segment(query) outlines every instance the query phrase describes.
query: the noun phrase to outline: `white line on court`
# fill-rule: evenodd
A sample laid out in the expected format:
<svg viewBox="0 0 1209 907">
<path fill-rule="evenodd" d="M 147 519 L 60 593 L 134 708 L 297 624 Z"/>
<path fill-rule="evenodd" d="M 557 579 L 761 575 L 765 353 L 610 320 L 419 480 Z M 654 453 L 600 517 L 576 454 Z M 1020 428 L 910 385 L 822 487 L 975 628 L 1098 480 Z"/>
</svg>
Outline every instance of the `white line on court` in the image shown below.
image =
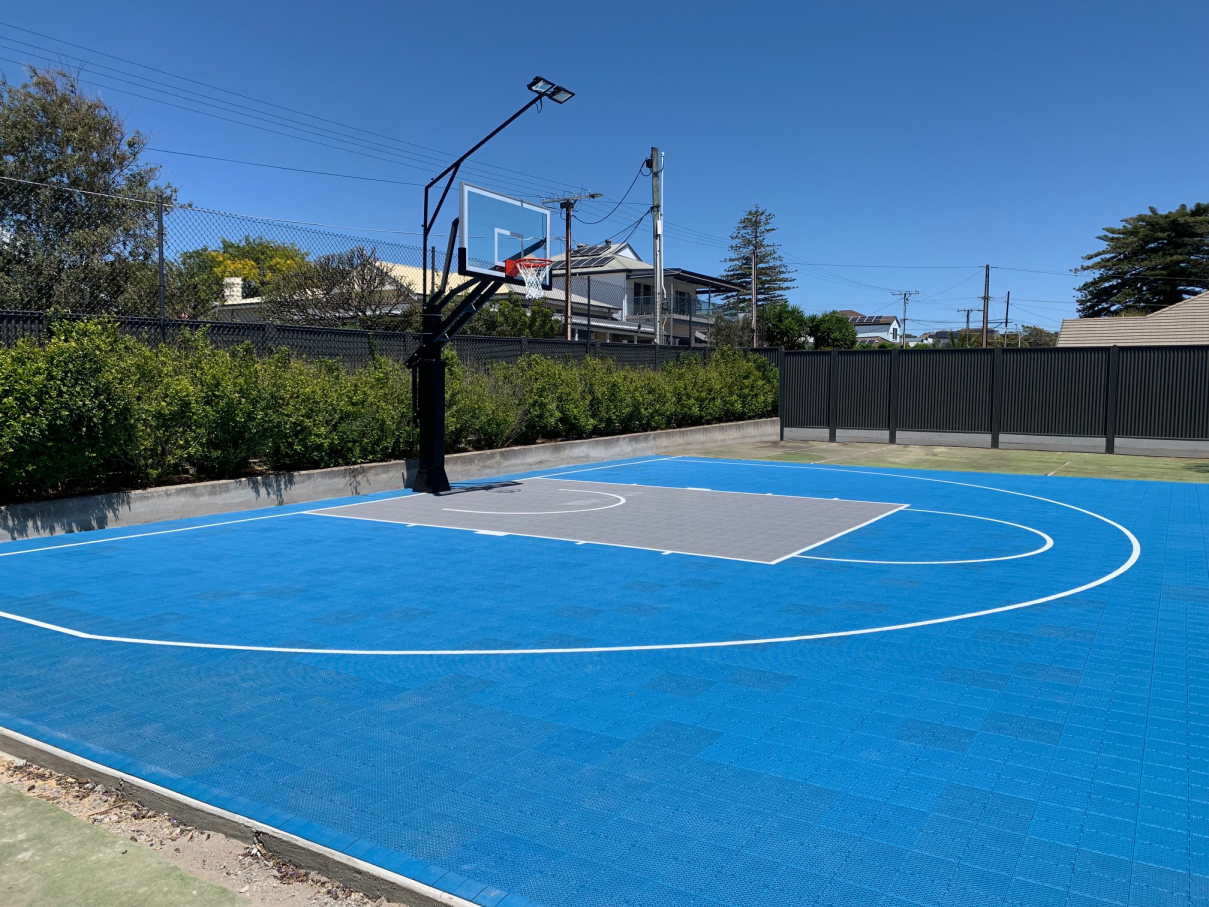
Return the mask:
<svg viewBox="0 0 1209 907">
<path fill-rule="evenodd" d="M 616 498 L 616 502 L 600 506 L 570 510 L 542 511 L 485 511 L 450 508 L 443 508 L 444 511 L 459 513 L 486 515 L 556 515 L 591 512 L 614 508 L 625 504 L 626 500 L 623 496 L 615 494 L 574 489 L 557 489 L 561 492 L 576 493 L 583 493 L 606 496 Z"/>
<path fill-rule="evenodd" d="M 800 554 L 796 556 L 806 559 L 835 562 L 892 565 L 948 565 L 982 563 L 1018 559 L 1042 553 L 1053 547 L 1053 541 L 1051 537 L 1037 529 L 1021 524 L 993 518 L 959 513 L 910 508 L 908 513 L 927 513 L 975 519 L 998 523 L 1026 530 L 1040 536 L 1045 541 L 1041 546 L 1031 551 L 1011 555 L 994 557 L 956 560 L 929 560 L 909 561 L 838 558 Z"/>
<path fill-rule="evenodd" d="M 772 562 L 778 564 L 792 557 L 803 557 L 802 553 L 832 541 L 849 533 L 865 527 L 885 517 L 909 507 L 907 504 L 901 504 L 894 509 L 878 515 L 864 522 L 842 531 L 820 541 L 807 546 Z"/>
<path fill-rule="evenodd" d="M 612 463 L 600 466 L 590 467 L 543 475 L 524 477 L 530 479 L 550 479 L 584 472 L 638 465 L 680 459 L 679 455 L 674 456 L 656 457 L 642 459 L 630 460 L 617 463 Z"/>
<path fill-rule="evenodd" d="M 1031 499 L 1073 510 L 1102 521 L 1120 531 L 1130 541 L 1131 553 L 1123 563 L 1106 575 L 1077 587 L 1031 600 L 962 614 L 878 627 L 770 638 L 616 646 L 515 649 L 447 650 L 390 650 L 334 649 L 259 646 L 121 637 L 93 634 L 1 611 L 1 618 L 86 640 L 165 647 L 288 654 L 393 657 L 554 655 L 706 649 L 775 644 L 860 636 L 914 629 L 1009 612 L 1079 594 L 1109 582 L 1131 569 L 1140 557 L 1141 544 L 1129 529 L 1109 518 L 1077 506 L 1031 494 L 976 484 L 909 475 L 839 467 L 817 467 L 744 461 L 704 460 L 716 464 L 763 466 L 775 468 L 812 468 L 923 481 L 992 491 Z"/>
<path fill-rule="evenodd" d="M 162 535 L 178 533 L 221 526 L 300 515 L 308 511 L 292 511 L 288 513 L 281 513 L 210 523 L 200 524 L 192 526 L 102 538 L 42 547 L 0 552 L 0 557 L 5 557 L 91 545 Z"/>
</svg>

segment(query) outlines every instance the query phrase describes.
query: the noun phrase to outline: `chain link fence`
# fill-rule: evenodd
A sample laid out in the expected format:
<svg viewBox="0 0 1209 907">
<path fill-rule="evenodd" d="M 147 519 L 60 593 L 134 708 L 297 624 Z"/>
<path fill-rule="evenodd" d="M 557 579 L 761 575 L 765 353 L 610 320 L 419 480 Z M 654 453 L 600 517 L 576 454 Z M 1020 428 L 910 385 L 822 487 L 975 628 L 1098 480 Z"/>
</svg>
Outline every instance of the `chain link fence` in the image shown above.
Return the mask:
<svg viewBox="0 0 1209 907">
<path fill-rule="evenodd" d="M 174 342 L 184 331 L 203 329 L 219 347 L 249 343 L 261 354 L 283 346 L 306 357 L 338 359 L 354 367 L 376 354 L 403 360 L 417 347 L 424 271 L 429 270 L 429 289 L 440 285 L 446 251 L 398 241 L 403 234 L 346 228 L 241 215 L 149 198 L 118 196 L 0 177 L 3 219 L 0 223 L 0 342 L 11 344 L 21 337 L 45 338 L 50 318 L 112 316 L 124 332 L 147 342 Z M 653 346 L 653 317 L 636 312 L 623 276 L 571 275 L 572 341 L 504 336 L 457 336 L 452 345 L 464 362 L 480 366 L 517 359 L 526 353 L 562 358 L 605 356 L 629 367 L 656 367 L 685 353 L 704 357 L 706 335 L 691 328 L 683 339 L 694 346 Z M 556 273 L 544 304 L 561 318 L 565 303 L 565 283 Z M 481 314 L 467 328 L 519 334 Z M 448 279 L 454 289 L 462 279 L 454 271 Z M 545 322 L 546 331 L 563 329 L 561 323 Z"/>
</svg>

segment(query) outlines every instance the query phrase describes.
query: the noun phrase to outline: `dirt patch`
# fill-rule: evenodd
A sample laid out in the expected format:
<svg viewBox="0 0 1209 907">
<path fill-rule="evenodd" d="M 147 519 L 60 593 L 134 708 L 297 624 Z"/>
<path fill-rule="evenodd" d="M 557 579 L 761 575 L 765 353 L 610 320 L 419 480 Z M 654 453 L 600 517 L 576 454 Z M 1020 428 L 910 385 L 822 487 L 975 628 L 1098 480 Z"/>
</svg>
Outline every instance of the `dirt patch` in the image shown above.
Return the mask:
<svg viewBox="0 0 1209 907">
<path fill-rule="evenodd" d="M 0 753 L 0 782 L 29 795 L 52 803 L 67 813 L 129 840 L 129 847 L 146 847 L 160 852 L 165 859 L 193 877 L 228 888 L 248 898 L 255 907 L 312 907 L 336 903 L 350 907 L 401 907 L 384 899 L 372 899 L 342 884 L 278 858 L 260 848 L 222 835 L 198 830 L 169 815 L 149 809 L 113 789 L 92 782 L 63 775 Z"/>
</svg>

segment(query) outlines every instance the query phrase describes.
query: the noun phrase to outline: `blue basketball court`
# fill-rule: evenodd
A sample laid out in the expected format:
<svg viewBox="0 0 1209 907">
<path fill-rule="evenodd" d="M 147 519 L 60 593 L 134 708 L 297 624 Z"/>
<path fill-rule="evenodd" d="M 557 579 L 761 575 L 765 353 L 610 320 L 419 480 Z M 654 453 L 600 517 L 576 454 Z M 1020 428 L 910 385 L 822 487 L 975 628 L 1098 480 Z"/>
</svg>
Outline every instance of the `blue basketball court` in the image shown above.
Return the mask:
<svg viewBox="0 0 1209 907">
<path fill-rule="evenodd" d="M 1209 902 L 1209 485 L 903 471 L 680 457 L 628 461 L 501 479 L 479 489 L 437 498 L 399 493 L 0 545 L 0 725 L 418 880 L 485 907 L 848 905 L 1157 905 Z"/>
</svg>

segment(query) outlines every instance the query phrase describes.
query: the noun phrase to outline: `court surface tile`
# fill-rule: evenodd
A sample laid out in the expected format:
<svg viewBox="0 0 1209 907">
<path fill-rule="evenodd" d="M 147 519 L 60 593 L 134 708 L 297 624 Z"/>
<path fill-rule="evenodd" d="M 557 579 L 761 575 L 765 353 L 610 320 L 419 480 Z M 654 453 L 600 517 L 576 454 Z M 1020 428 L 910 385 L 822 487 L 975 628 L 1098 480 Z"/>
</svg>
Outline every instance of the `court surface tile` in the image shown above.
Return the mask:
<svg viewBox="0 0 1209 907">
<path fill-rule="evenodd" d="M 0 545 L 0 725 L 412 878 L 484 907 L 847 905 L 1209 905 L 1209 486 L 655 457 L 500 479 L 438 499 L 402 492 Z"/>
</svg>

